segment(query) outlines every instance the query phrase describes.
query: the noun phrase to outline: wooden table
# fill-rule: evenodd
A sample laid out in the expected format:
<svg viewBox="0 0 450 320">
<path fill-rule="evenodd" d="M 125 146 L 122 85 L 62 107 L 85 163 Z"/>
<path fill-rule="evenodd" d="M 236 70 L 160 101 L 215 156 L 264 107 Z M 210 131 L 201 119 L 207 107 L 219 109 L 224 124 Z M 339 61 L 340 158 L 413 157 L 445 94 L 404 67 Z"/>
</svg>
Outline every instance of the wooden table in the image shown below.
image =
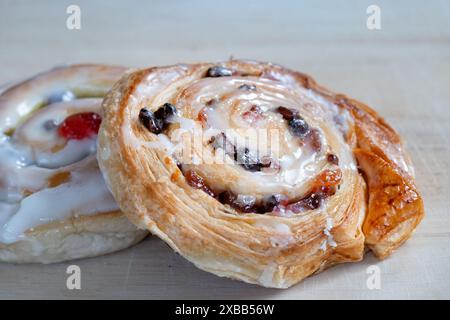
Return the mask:
<svg viewBox="0 0 450 320">
<path fill-rule="evenodd" d="M 17 265 L 0 264 L 0 298 L 214 298 L 259 299 L 386 298 L 450 298 L 450 146 L 450 3 L 446 1 L 375 1 L 381 8 L 381 30 L 368 30 L 366 26 L 366 9 L 371 1 L 232 1 L 154 1 L 150 2 L 132 1 L 121 4 L 117 1 L 99 2 L 78 1 L 1 1 L 0 6 L 0 83 L 18 80 L 56 65 L 81 62 L 113 63 L 137 67 L 185 62 L 224 60 L 231 56 L 271 61 L 312 74 L 320 83 L 366 102 L 378 110 L 404 137 L 415 164 L 418 184 L 425 200 L 426 217 L 411 240 L 389 259 L 379 262 L 369 253 L 363 262 L 338 266 L 311 278 L 288 290 L 266 289 L 217 277 L 199 270 L 169 249 L 162 241 L 153 237 L 131 249 L 101 257 L 73 262 L 80 266 L 82 271 L 82 290 L 66 290 L 66 268 L 70 263 L 50 265 Z M 66 25 L 66 7 L 74 2 L 81 7 L 81 30 L 67 30 Z M 381 271 L 381 290 L 369 290 L 366 285 L 368 265 L 378 265 Z"/>
</svg>

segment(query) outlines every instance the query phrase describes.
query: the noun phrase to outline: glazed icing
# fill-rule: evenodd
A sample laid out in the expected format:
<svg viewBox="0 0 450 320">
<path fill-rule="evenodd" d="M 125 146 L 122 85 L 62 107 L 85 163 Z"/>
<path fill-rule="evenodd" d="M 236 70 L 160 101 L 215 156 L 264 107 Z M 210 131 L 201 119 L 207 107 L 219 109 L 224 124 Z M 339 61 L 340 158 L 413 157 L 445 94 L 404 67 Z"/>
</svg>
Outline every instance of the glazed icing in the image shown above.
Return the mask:
<svg viewBox="0 0 450 320">
<path fill-rule="evenodd" d="M 307 89 L 298 86 L 296 82 L 287 81 L 283 83 L 269 79 L 250 77 L 223 77 L 219 78 L 204 78 L 195 81 L 181 92 L 176 100 L 177 109 L 186 117 L 195 119 L 201 111 L 206 119 L 205 131 L 211 130 L 225 132 L 227 138 L 237 146 L 247 146 L 251 153 L 269 157 L 279 165 L 278 170 L 263 170 L 259 172 L 249 172 L 241 169 L 238 175 L 243 178 L 232 181 L 220 178 L 220 173 L 206 165 L 186 165 L 186 169 L 194 169 L 212 185 L 219 189 L 229 189 L 238 194 L 246 194 L 249 190 L 259 198 L 278 193 L 282 193 L 290 197 L 297 197 L 308 190 L 308 181 L 330 165 L 326 162 L 326 154 L 331 151 L 336 153 L 341 161 L 339 166 L 344 169 L 356 170 L 355 161 L 349 150 L 343 150 L 343 136 L 336 128 L 318 125 L 325 121 L 333 121 L 333 117 L 339 113 L 339 109 L 324 99 L 320 100 Z M 319 128 L 321 145 L 326 146 L 319 151 L 309 145 L 299 146 L 298 140 L 290 133 L 282 116 L 272 111 L 279 106 L 300 110 L 301 115 L 312 127 Z M 270 137 L 263 141 L 259 134 L 254 135 L 255 129 L 267 132 L 271 131 L 280 133 L 273 145 Z M 255 119 L 251 117 L 252 106 L 257 106 L 262 113 Z M 239 88 L 243 85 L 254 86 L 254 90 L 243 90 Z M 245 117 L 250 113 L 250 121 Z"/>
<path fill-rule="evenodd" d="M 63 220 L 73 217 L 114 211 L 119 209 L 106 186 L 99 170 L 95 156 L 96 146 L 96 136 L 80 140 L 66 140 L 58 136 L 57 130 L 58 126 L 68 115 L 85 112 L 93 112 L 100 113 L 100 105 L 101 99 L 80 99 L 71 101 L 63 101 L 49 105 L 37 111 L 29 118 L 18 126 L 12 136 L 0 135 L 0 243 L 12 243 L 26 237 L 25 232 L 40 225 Z"/>
<path fill-rule="evenodd" d="M 289 76 L 278 77 L 272 74 L 271 78 L 247 76 L 238 76 L 214 78 L 206 77 L 202 74 L 186 72 L 185 68 L 176 66 L 161 72 L 151 73 L 139 83 L 129 97 L 126 116 L 120 129 L 127 144 L 135 148 L 152 148 L 160 150 L 179 164 L 183 172 L 194 171 L 218 194 L 225 191 L 231 191 L 236 197 L 234 201 L 243 205 L 265 201 L 273 195 L 282 195 L 289 199 L 301 199 L 308 196 L 315 184 L 316 179 L 322 172 L 338 170 L 343 177 L 350 176 L 357 171 L 356 162 L 349 143 L 345 140 L 353 121 L 348 112 L 310 90 L 301 86 Z M 160 134 L 149 135 L 146 139 L 137 138 L 134 129 L 139 127 L 138 114 L 133 114 L 142 108 L 146 108 L 154 112 L 167 102 L 176 106 L 177 114 L 168 119 L 170 126 Z M 218 135 L 223 134 L 237 148 L 248 148 L 249 152 L 272 159 L 270 166 L 258 171 L 248 170 L 237 164 L 236 159 L 220 147 L 214 147 L 211 143 Z M 275 110 L 280 106 L 298 111 L 301 116 L 315 131 L 320 147 L 316 147 L 314 142 L 299 143 L 298 137 L 293 135 L 284 116 Z M 265 139 L 262 145 L 260 139 L 251 134 L 255 131 L 267 132 L 277 129 L 280 134 L 275 140 Z M 282 207 L 271 214 L 287 218 L 296 215 L 289 208 Z M 330 153 L 340 160 L 338 166 L 327 160 Z M 341 183 L 344 191 L 352 181 L 344 178 Z M 328 212 L 326 201 L 319 210 L 324 213 Z M 330 238 L 327 244 L 332 245 L 334 240 Z M 188 133 L 188 138 L 183 137 L 183 133 Z"/>
<path fill-rule="evenodd" d="M 248 195 L 255 196 L 257 200 L 275 194 L 283 194 L 290 198 L 295 198 L 306 194 L 310 189 L 310 183 L 316 175 L 331 166 L 327 161 L 327 153 L 334 153 L 339 159 L 339 168 L 344 171 L 356 171 L 356 163 L 351 151 L 345 141 L 344 134 L 351 120 L 341 109 L 308 89 L 302 87 L 295 81 L 287 76 L 279 79 L 273 74 L 273 79 L 248 76 L 243 77 L 239 76 L 212 78 L 199 78 L 195 75 L 185 73 L 183 68 L 174 68 L 161 73 L 153 73 L 141 82 L 131 95 L 130 103 L 139 107 L 131 107 L 127 110 L 137 110 L 144 107 L 155 110 L 165 102 L 174 103 L 179 113 L 169 121 L 176 124 L 166 132 L 154 136 L 154 141 L 141 141 L 133 133 L 131 121 L 136 121 L 138 115 L 129 115 L 125 120 L 121 129 L 127 142 L 137 148 L 144 146 L 161 150 L 181 163 L 184 170 L 194 170 L 219 192 L 229 190 L 244 199 Z M 208 147 L 208 141 L 218 133 L 222 133 L 237 147 L 247 147 L 250 153 L 272 159 L 275 167 L 255 172 L 251 172 L 236 166 L 223 149 Z M 296 109 L 312 128 L 317 128 L 320 145 L 325 146 L 318 151 L 310 145 L 299 145 L 298 141 L 290 132 L 283 117 L 274 111 L 278 106 Z M 197 154 L 197 149 L 192 147 L 198 136 L 202 136 L 203 154 Z M 186 132 L 191 133 L 192 141 L 186 144 L 181 137 Z M 335 117 L 340 117 L 340 126 L 327 126 L 322 123 L 336 123 Z M 274 140 L 268 136 L 271 130 L 280 133 Z M 252 114 L 253 106 L 258 106 L 261 114 Z M 261 139 L 264 135 L 254 134 L 256 129 L 265 132 L 266 139 Z M 253 90 L 241 90 L 243 85 L 251 86 Z M 218 170 L 217 165 L 228 166 L 227 170 Z M 206 119 L 202 124 L 199 118 L 200 113 Z M 186 153 L 191 154 L 189 159 L 185 158 Z"/>
</svg>

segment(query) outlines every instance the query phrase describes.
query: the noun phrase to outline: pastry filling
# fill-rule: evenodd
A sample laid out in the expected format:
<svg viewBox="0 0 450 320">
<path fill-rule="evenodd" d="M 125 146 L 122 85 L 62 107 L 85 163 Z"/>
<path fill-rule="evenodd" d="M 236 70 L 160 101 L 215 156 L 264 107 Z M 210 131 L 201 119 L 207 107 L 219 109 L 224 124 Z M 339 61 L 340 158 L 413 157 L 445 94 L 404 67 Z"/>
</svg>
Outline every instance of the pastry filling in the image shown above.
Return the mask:
<svg viewBox="0 0 450 320">
<path fill-rule="evenodd" d="M 284 213 L 287 211 L 296 214 L 319 208 L 325 199 L 335 194 L 341 182 L 342 176 L 340 169 L 333 171 L 326 170 L 319 175 L 316 180 L 313 187 L 307 195 L 299 199 L 289 199 L 285 196 L 280 194 L 271 195 L 259 201 L 253 195 L 238 195 L 228 190 L 218 193 L 213 190 L 197 172 L 191 170 L 184 172 L 184 176 L 191 187 L 202 190 L 209 195 L 215 198 L 223 204 L 227 204 L 238 211 L 245 213 L 253 213 L 262 214 L 274 212 L 275 213 Z"/>
<path fill-rule="evenodd" d="M 80 140 L 91 137 L 97 135 L 101 123 L 101 119 L 100 115 L 94 112 L 87 112 L 83 113 L 79 113 L 72 115 L 68 117 L 62 122 L 58 128 L 59 135 L 67 139 L 71 139 Z M 43 124 L 48 127 L 48 121 Z M 54 124 L 54 121 L 50 120 L 50 124 Z"/>
<path fill-rule="evenodd" d="M 158 135 L 157 140 L 149 143 L 150 147 L 162 145 L 174 160 L 189 185 L 193 188 L 201 190 L 218 201 L 242 213 L 249 213 L 283 215 L 287 212 L 295 214 L 320 208 L 326 199 L 334 195 L 339 189 L 342 182 L 342 174 L 339 158 L 325 138 L 325 134 L 316 123 L 330 114 L 315 114 L 310 105 L 317 102 L 305 92 L 305 96 L 299 97 L 295 90 L 290 90 L 289 85 L 272 75 L 262 76 L 243 75 L 233 70 L 220 66 L 213 66 L 206 71 L 205 78 L 194 81 L 181 90 L 171 101 L 176 101 L 176 107 L 168 102 L 153 111 L 148 108 L 141 108 L 139 115 L 139 122 L 152 133 Z M 197 155 L 193 155 L 190 162 L 182 161 L 178 151 L 188 144 L 179 141 L 175 132 L 179 130 L 191 132 L 192 136 L 201 135 L 208 138 L 203 140 L 202 145 L 212 157 L 222 156 L 225 160 L 223 170 L 197 159 Z M 259 140 L 246 133 L 248 129 L 255 130 L 274 131 L 280 134 L 275 142 L 268 140 L 263 143 L 265 147 L 260 147 Z M 201 130 L 199 134 L 193 132 L 197 127 Z M 231 176 L 222 171 L 232 170 Z"/>
</svg>

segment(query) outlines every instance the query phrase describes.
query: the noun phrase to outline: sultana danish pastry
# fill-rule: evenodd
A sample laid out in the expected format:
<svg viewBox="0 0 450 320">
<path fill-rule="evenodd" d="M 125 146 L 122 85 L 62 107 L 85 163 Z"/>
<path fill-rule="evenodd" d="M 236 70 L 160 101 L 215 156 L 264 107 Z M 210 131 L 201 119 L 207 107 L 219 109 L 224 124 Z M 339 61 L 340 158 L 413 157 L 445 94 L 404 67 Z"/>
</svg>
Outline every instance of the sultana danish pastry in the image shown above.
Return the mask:
<svg viewBox="0 0 450 320">
<path fill-rule="evenodd" d="M 121 209 L 136 225 L 149 230 L 198 267 L 215 274 L 269 287 L 286 288 L 314 273 L 338 263 L 362 260 L 365 247 L 370 248 L 378 258 L 385 258 L 409 237 L 423 216 L 423 204 L 414 184 L 413 169 L 398 134 L 371 109 L 362 103 L 325 89 L 308 76 L 273 64 L 250 61 L 232 60 L 216 64 L 178 65 L 141 70 L 125 75 L 108 94 L 103 102 L 104 118 L 100 129 L 98 155 L 100 167 L 111 190 Z"/>
<path fill-rule="evenodd" d="M 125 248 L 142 239 L 147 232 L 136 228 L 119 210 L 117 205 L 107 188 L 99 171 L 95 153 L 97 133 L 101 120 L 101 99 L 124 72 L 125 68 L 99 65 L 75 65 L 56 69 L 38 75 L 6 90 L 0 96 L 0 261 L 15 262 L 38 262 L 47 263 L 98 255 Z"/>
</svg>

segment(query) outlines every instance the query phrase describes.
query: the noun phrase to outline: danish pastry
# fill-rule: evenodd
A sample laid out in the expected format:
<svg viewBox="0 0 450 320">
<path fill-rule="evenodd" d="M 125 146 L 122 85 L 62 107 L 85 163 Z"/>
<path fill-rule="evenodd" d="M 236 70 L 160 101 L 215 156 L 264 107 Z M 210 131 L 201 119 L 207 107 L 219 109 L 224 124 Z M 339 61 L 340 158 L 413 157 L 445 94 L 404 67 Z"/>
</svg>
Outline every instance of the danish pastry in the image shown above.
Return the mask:
<svg viewBox="0 0 450 320">
<path fill-rule="evenodd" d="M 101 99 L 123 73 L 125 68 L 99 65 L 75 65 L 67 67 L 61 67 L 39 75 L 7 89 L 0 96 L 0 261 L 20 263 L 27 262 L 38 262 L 47 263 L 98 255 L 125 248 L 142 239 L 148 232 L 137 229 L 121 212 L 105 185 L 96 160 L 96 138 L 101 119 Z"/>
<path fill-rule="evenodd" d="M 98 160 L 106 181 L 123 212 L 138 226 L 149 230 L 198 267 L 215 274 L 269 287 L 286 288 L 334 264 L 361 260 L 367 246 L 378 258 L 385 258 L 408 238 L 423 217 L 423 203 L 414 183 L 414 172 L 409 158 L 397 133 L 368 106 L 318 85 L 311 77 L 274 64 L 251 61 L 233 60 L 215 64 L 178 65 L 141 70 L 124 75 L 103 100 L 104 119 L 99 132 Z"/>
</svg>

